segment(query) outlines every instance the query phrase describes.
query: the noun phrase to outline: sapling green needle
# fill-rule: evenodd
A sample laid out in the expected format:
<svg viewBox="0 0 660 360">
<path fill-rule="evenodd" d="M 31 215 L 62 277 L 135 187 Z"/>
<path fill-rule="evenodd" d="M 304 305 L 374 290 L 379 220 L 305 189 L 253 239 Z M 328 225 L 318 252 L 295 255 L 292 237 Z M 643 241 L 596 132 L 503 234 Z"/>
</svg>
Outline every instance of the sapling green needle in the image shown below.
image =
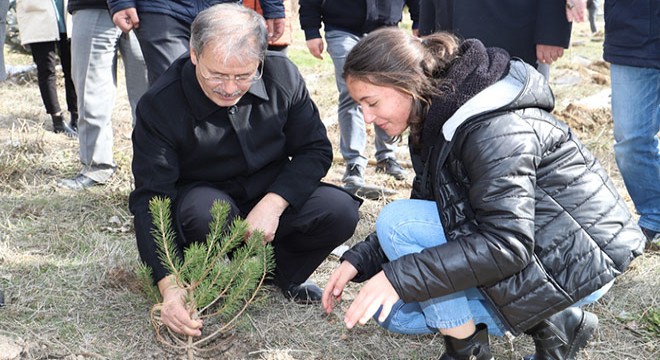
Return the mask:
<svg viewBox="0 0 660 360">
<path fill-rule="evenodd" d="M 149 299 L 156 303 L 151 311 L 152 319 L 158 340 L 172 349 L 187 353 L 189 358 L 210 351 L 217 351 L 219 347 L 225 345 L 223 340 L 229 339 L 233 326 L 254 299 L 264 280 L 274 267 L 274 258 L 272 246 L 263 242 L 263 233 L 257 231 L 248 236 L 248 224 L 244 219 L 236 218 L 231 224 L 227 224 L 230 207 L 226 202 L 216 201 L 211 208 L 212 220 L 209 227 L 209 234 L 204 241 L 191 241 L 184 250 L 178 245 L 177 236 L 172 227 L 171 208 L 171 201 L 167 198 L 154 197 L 149 204 L 153 227 L 151 233 L 156 244 L 159 258 L 163 265 L 174 278 L 177 286 L 186 290 L 185 302 L 194 319 L 203 319 L 205 323 L 202 336 L 197 338 L 187 337 L 174 333 L 160 322 L 160 313 L 162 298 L 152 279 L 152 269 L 143 264 L 138 268 L 141 281 Z M 211 329 L 207 324 L 214 324 Z"/>
</svg>

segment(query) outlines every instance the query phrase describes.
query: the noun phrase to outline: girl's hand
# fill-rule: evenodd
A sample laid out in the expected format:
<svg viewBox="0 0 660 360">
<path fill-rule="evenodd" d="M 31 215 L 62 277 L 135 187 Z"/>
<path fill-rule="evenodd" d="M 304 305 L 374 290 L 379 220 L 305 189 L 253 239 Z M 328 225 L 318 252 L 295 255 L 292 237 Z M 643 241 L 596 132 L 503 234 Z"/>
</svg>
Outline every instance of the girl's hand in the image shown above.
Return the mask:
<svg viewBox="0 0 660 360">
<path fill-rule="evenodd" d="M 385 321 L 389 315 L 392 307 L 400 298 L 395 290 L 385 275 L 383 271 L 381 271 L 370 279 L 360 291 L 358 295 L 352 303 L 345 315 L 344 320 L 346 327 L 350 329 L 358 322 L 363 325 L 382 307 L 378 320 L 380 322 Z"/>
<path fill-rule="evenodd" d="M 337 269 L 331 275 L 324 289 L 322 297 L 322 305 L 326 312 L 329 313 L 333 310 L 335 301 L 340 301 L 343 290 L 348 282 L 356 276 L 358 272 L 354 266 L 347 261 L 343 261 Z"/>
</svg>

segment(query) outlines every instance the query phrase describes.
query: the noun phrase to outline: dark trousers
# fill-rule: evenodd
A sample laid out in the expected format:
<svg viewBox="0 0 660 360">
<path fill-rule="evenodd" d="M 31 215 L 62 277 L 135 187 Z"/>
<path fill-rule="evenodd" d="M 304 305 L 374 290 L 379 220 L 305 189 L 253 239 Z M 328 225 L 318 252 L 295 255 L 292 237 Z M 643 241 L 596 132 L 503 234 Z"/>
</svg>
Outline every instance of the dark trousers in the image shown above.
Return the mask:
<svg viewBox="0 0 660 360">
<path fill-rule="evenodd" d="M 298 211 L 288 208 L 282 215 L 272 244 L 274 248 L 276 267 L 274 274 L 276 284 L 285 290 L 288 285 L 303 283 L 327 257 L 333 249 L 347 240 L 353 234 L 359 218 L 358 209 L 361 203 L 343 190 L 334 187 L 321 185 L 313 192 L 309 199 Z M 200 185 L 184 191 L 178 198 L 175 209 L 175 219 L 178 229 L 181 248 L 194 241 L 205 241 L 211 219 L 210 210 L 215 200 L 225 200 L 231 207 L 228 224 L 237 216 L 245 217 L 251 208 L 237 204 L 227 193 L 207 185 Z"/>
<path fill-rule="evenodd" d="M 57 75 L 56 71 L 57 57 L 59 55 L 64 75 L 67 107 L 70 112 L 77 113 L 77 97 L 71 75 L 71 58 L 70 41 L 67 37 L 66 32 L 60 35 L 61 40 L 57 41 L 33 43 L 29 44 L 32 54 L 33 60 L 37 67 L 37 75 L 39 88 L 44 105 L 48 114 L 57 114 L 62 111 L 57 96 Z"/>
<path fill-rule="evenodd" d="M 593 33 L 597 32 L 596 19 L 596 14 L 598 10 L 599 2 L 596 0 L 588 0 L 587 3 L 588 17 L 590 25 L 591 32 Z"/>
<path fill-rule="evenodd" d="M 151 85 L 157 80 L 159 76 L 167 70 L 173 61 L 189 50 L 190 32 L 190 25 L 171 16 L 154 13 L 140 13 L 140 26 L 135 31 L 146 63 L 149 83 Z"/>
</svg>

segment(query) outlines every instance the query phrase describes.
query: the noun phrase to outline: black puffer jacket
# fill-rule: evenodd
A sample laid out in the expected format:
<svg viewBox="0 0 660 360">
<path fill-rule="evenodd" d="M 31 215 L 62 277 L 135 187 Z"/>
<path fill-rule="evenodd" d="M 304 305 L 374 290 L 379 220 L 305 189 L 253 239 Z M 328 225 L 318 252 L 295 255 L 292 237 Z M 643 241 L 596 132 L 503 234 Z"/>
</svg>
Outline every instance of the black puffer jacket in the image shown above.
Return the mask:
<svg viewBox="0 0 660 360">
<path fill-rule="evenodd" d="M 644 238 L 626 206 L 603 168 L 566 125 L 548 113 L 555 104 L 552 93 L 540 74 L 519 60 L 512 60 L 508 75 L 464 104 L 442 127 L 443 135 L 432 154 L 438 154 L 445 146 L 451 146 L 447 161 L 439 165 L 435 157 L 427 164 L 433 190 L 427 191 L 417 181 L 412 196 L 436 201 L 448 243 L 386 263 L 377 241 L 372 237 L 347 252 L 343 258 L 359 268 L 356 281 L 367 279 L 382 268 L 399 295 L 406 302 L 423 301 L 476 286 L 493 305 L 503 322 L 513 334 L 518 334 L 607 284 L 623 272 L 633 259 L 642 253 Z M 412 158 L 419 179 L 424 166 L 416 156 Z M 425 120 L 433 121 L 433 113 Z"/>
</svg>

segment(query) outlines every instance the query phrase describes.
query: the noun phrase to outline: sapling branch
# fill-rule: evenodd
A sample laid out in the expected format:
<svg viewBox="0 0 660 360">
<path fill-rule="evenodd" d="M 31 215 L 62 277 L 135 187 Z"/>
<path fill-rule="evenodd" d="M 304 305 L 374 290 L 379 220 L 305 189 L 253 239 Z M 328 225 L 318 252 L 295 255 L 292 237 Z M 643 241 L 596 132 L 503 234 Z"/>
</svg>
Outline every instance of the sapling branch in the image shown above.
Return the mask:
<svg viewBox="0 0 660 360">
<path fill-rule="evenodd" d="M 197 338 L 181 335 L 163 325 L 160 314 L 162 310 L 162 299 L 151 278 L 152 270 L 145 265 L 141 265 L 140 273 L 146 294 L 156 302 L 150 312 L 151 322 L 155 329 L 157 339 L 171 350 L 185 353 L 188 358 L 222 348 L 231 341 L 231 333 L 237 321 L 245 312 L 254 299 L 274 265 L 274 256 L 271 244 L 263 245 L 263 233 L 256 231 L 250 234 L 247 222 L 239 218 L 234 219 L 231 225 L 227 226 L 230 208 L 226 202 L 215 202 L 211 209 L 212 220 L 209 226 L 209 233 L 204 241 L 192 239 L 183 250 L 176 242 L 177 237 L 172 229 L 171 210 L 171 203 L 169 199 L 156 197 L 151 200 L 149 206 L 153 222 L 152 235 L 157 246 L 159 259 L 171 275 L 174 285 L 185 291 L 184 304 L 190 312 L 192 319 L 217 319 L 217 321 L 205 321 L 205 327 L 201 337 Z"/>
</svg>

